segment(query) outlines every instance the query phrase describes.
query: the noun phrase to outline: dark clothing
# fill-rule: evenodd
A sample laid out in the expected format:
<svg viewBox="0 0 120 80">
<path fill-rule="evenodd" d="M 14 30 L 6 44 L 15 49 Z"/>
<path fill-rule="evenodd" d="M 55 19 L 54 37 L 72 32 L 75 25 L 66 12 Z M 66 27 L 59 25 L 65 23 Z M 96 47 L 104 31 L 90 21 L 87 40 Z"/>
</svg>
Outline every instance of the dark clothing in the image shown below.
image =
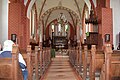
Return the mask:
<svg viewBox="0 0 120 80">
<path fill-rule="evenodd" d="M 112 50 L 114 50 L 114 45 L 112 43 Z"/>
<path fill-rule="evenodd" d="M 11 58 L 12 56 L 11 51 L 5 51 L 0 54 L 0 58 Z"/>
<path fill-rule="evenodd" d="M 22 69 L 22 75 L 23 73 L 24 80 L 27 80 L 28 74 L 28 72 L 25 65 L 23 63 L 19 62 L 20 68 L 25 70 L 23 71 Z M 11 51 L 4 51 L 0 54 L 0 58 L 12 58 L 12 56 Z"/>
<path fill-rule="evenodd" d="M 4 49 L 2 48 L 0 50 L 1 51 Z"/>
<path fill-rule="evenodd" d="M 31 48 L 33 50 L 35 50 L 35 46 L 39 46 L 37 45 L 39 44 L 35 43 L 30 42 Z"/>
</svg>

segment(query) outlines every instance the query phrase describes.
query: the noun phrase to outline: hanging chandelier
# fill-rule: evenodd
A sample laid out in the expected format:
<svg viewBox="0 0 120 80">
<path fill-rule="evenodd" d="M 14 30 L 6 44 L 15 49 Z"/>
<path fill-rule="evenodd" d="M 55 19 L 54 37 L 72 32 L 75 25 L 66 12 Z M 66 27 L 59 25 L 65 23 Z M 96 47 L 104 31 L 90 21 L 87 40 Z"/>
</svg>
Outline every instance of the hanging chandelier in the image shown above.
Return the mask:
<svg viewBox="0 0 120 80">
<path fill-rule="evenodd" d="M 67 19 L 65 15 L 62 13 L 61 12 L 57 19 L 58 23 L 64 24 L 67 23 Z"/>
</svg>

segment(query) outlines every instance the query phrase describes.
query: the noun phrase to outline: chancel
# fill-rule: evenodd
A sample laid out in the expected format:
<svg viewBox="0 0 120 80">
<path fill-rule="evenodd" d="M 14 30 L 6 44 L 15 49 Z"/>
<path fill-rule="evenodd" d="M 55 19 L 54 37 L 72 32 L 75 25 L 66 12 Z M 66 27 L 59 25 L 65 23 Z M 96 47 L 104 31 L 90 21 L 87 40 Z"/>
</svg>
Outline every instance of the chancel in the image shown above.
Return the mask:
<svg viewBox="0 0 120 80">
<path fill-rule="evenodd" d="M 67 29 L 69 24 L 68 23 L 66 16 L 62 13 L 60 13 L 57 19 L 57 23 L 56 24 L 58 25 L 54 26 L 57 28 L 54 28 L 54 35 L 52 35 L 52 40 L 53 38 L 52 42 L 53 40 L 52 44 L 53 43 L 52 47 L 54 48 L 61 49 L 65 49 L 66 48 L 67 50 L 68 46 L 68 41 L 67 37 L 68 39 L 67 32 L 68 34 Z"/>
</svg>

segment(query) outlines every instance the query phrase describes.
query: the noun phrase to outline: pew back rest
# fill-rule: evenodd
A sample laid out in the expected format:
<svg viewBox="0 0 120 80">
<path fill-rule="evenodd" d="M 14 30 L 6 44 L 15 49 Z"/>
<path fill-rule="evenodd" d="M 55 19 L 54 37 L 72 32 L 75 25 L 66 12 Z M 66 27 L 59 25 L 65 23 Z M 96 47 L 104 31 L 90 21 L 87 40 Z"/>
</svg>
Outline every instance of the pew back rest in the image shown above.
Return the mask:
<svg viewBox="0 0 120 80">
<path fill-rule="evenodd" d="M 96 67 L 95 65 L 96 69 L 97 70 L 101 70 L 104 63 L 105 57 L 104 52 L 102 51 L 97 51 L 95 56 L 96 60 L 95 59 L 96 63 Z"/>
<path fill-rule="evenodd" d="M 110 72 L 112 73 L 112 78 L 115 78 L 115 77 L 120 77 L 120 51 L 116 50 L 113 51 L 112 55 L 111 55 L 112 57 L 111 57 L 111 71 Z M 97 54 L 96 54 L 96 61 L 98 61 L 96 62 L 96 67 L 97 67 L 97 69 L 99 69 L 103 67 L 102 64 L 104 64 L 104 59 L 105 59 L 105 56 L 104 53 L 100 51 L 100 52 L 97 52 Z M 120 78 L 118 79 L 117 80 L 119 80 Z M 116 80 L 116 79 L 115 79 Z"/>
<path fill-rule="evenodd" d="M 20 52 L 22 55 L 27 65 L 28 61 L 27 63 L 28 56 L 27 51 L 23 50 L 20 51 Z M 33 66 L 35 62 L 35 51 L 32 51 L 31 54 L 31 58 L 30 56 L 31 60 L 31 65 Z"/>
<path fill-rule="evenodd" d="M 112 56 L 111 67 L 112 71 L 112 75 L 113 77 L 115 76 L 119 77 L 118 76 L 120 77 L 120 51 L 118 50 L 114 50 Z"/>
<path fill-rule="evenodd" d="M 11 58 L 2 59 L 1 57 L 0 62 L 0 79 L 4 78 L 11 79 L 12 79 L 12 69 L 11 66 L 12 68 L 11 62 Z"/>
<path fill-rule="evenodd" d="M 28 45 L 27 50 L 21 50 L 20 52 L 22 55 L 27 65 L 28 73 L 28 80 L 31 80 L 32 79 L 34 75 L 33 76 L 34 71 L 35 57 L 35 52 L 31 50 L 31 46 Z"/>
<path fill-rule="evenodd" d="M 0 80 L 13 80 L 13 76 L 17 76 L 18 78 L 18 80 L 22 80 L 23 78 L 22 72 L 19 66 L 18 67 L 18 72 L 17 70 L 18 74 L 19 75 L 14 74 L 16 75 L 13 75 L 13 69 L 12 71 L 13 67 L 12 62 L 12 58 L 0 58 Z M 18 63 L 18 65 L 19 65 L 19 64 Z"/>
</svg>

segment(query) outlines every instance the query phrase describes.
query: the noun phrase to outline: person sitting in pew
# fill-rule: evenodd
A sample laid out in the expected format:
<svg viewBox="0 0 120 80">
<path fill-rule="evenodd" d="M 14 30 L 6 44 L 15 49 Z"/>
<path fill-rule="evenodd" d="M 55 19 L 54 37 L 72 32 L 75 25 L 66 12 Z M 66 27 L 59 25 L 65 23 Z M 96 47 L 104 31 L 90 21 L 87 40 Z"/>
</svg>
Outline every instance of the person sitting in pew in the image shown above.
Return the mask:
<svg viewBox="0 0 120 80">
<path fill-rule="evenodd" d="M 34 35 L 33 35 L 31 39 L 30 40 L 31 49 L 34 50 L 35 50 L 35 46 L 38 46 L 39 44 L 39 42 L 36 42 Z"/>
<path fill-rule="evenodd" d="M 3 50 L 0 54 L 0 58 L 11 58 L 12 56 L 11 52 L 12 50 L 12 45 L 15 45 L 13 41 L 9 40 L 6 40 L 4 43 Z M 26 64 L 21 54 L 19 53 L 18 57 L 19 56 L 18 58 L 20 59 L 18 59 L 20 67 L 21 68 L 24 79 L 25 80 L 27 80 L 28 74 L 27 67 L 26 69 Z"/>
</svg>

